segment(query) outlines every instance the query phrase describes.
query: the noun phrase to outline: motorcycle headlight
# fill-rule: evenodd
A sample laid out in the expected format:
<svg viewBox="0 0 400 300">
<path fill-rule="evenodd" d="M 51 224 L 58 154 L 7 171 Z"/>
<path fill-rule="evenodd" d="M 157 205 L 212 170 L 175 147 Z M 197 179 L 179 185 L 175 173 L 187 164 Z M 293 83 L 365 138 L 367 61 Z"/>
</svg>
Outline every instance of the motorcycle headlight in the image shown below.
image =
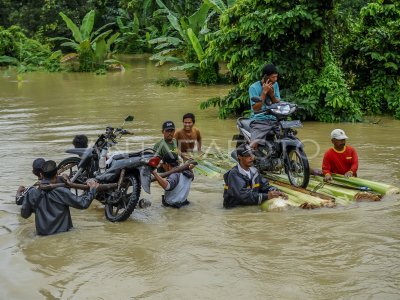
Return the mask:
<svg viewBox="0 0 400 300">
<path fill-rule="evenodd" d="M 294 110 L 294 108 L 291 108 L 290 105 L 281 105 L 276 108 L 272 109 L 271 109 L 273 113 L 277 114 L 286 115 L 287 115 L 293 112 Z"/>
</svg>

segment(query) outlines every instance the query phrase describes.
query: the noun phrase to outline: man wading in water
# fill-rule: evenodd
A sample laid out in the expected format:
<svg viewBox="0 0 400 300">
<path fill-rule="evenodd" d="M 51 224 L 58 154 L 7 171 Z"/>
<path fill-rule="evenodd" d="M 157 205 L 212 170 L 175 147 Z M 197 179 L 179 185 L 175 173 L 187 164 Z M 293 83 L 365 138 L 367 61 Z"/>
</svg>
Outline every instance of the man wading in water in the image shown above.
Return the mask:
<svg viewBox="0 0 400 300">
<path fill-rule="evenodd" d="M 224 208 L 232 208 L 237 206 L 252 205 L 259 205 L 268 200 L 273 198 L 280 197 L 287 199 L 287 196 L 274 187 L 270 186 L 268 180 L 261 176 L 256 168 L 253 167 L 254 157 L 252 150 L 249 145 L 243 144 L 236 149 L 236 151 L 239 163 L 224 175 L 225 187 L 224 185 L 223 204 Z"/>
<path fill-rule="evenodd" d="M 80 209 L 84 209 L 88 208 L 95 196 L 96 189 L 99 185 L 95 180 L 88 180 L 87 184 L 90 188 L 89 192 L 80 196 L 76 196 L 67 187 L 57 187 L 48 191 L 46 191 L 39 189 L 32 189 L 32 191 L 26 195 L 21 208 L 21 216 L 24 218 L 29 218 L 33 212 L 35 214 L 35 220 L 36 230 L 38 235 L 49 235 L 61 232 L 69 231 L 73 226 L 69 207 Z M 41 185 L 53 184 L 57 183 L 57 167 L 55 162 L 51 160 L 44 162 L 41 172 L 43 177 L 41 181 Z"/>
<path fill-rule="evenodd" d="M 179 208 L 186 205 L 190 203 L 187 199 L 194 176 L 193 172 L 190 170 L 194 168 L 195 164 L 190 164 L 189 169 L 178 173 L 174 173 L 170 175 L 165 179 L 158 174 L 156 170 L 152 171 L 152 173 L 159 184 L 165 191 L 165 193 L 162 197 L 162 201 L 163 205 L 168 207 Z M 179 159 L 177 154 L 173 152 L 169 152 L 171 153 L 166 153 L 162 159 L 162 165 L 163 169 L 167 172 L 175 167 L 179 166 Z"/>
</svg>

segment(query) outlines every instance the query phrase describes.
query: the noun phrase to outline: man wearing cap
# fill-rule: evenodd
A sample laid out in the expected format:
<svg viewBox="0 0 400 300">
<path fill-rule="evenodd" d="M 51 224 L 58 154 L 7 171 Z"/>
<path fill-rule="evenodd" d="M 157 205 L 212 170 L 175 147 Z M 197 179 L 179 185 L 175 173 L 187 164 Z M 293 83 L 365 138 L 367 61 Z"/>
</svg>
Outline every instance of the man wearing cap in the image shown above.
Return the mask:
<svg viewBox="0 0 400 300">
<path fill-rule="evenodd" d="M 265 110 L 269 105 L 280 102 L 280 95 L 279 86 L 277 81 L 278 77 L 278 73 L 276 67 L 272 64 L 268 64 L 263 67 L 262 74 L 262 79 L 252 84 L 249 89 L 249 94 L 251 106 L 251 118 L 252 122 L 250 123 L 251 131 L 251 145 L 253 149 L 258 149 L 258 145 L 265 146 L 267 138 L 273 140 L 273 136 L 279 132 L 279 128 L 276 117 L 273 115 L 267 114 L 258 114 L 256 113 Z M 255 99 L 259 99 L 259 101 L 255 101 Z"/>
<path fill-rule="evenodd" d="M 94 198 L 97 188 L 99 184 L 93 180 L 88 180 L 87 184 L 90 188 L 89 192 L 80 196 L 76 196 L 67 187 L 57 187 L 50 190 L 34 189 L 28 194 L 26 196 L 21 208 L 21 216 L 24 218 L 29 218 L 33 212 L 35 214 L 35 219 L 36 231 L 38 235 L 49 235 L 61 232 L 69 231 L 73 227 L 69 208 L 70 206 L 79 209 L 84 209 L 88 208 Z M 43 178 L 41 181 L 41 185 L 53 184 L 57 183 L 57 167 L 55 162 L 51 160 L 44 162 L 42 169 Z"/>
<path fill-rule="evenodd" d="M 161 158 L 168 153 L 173 152 L 177 152 L 177 142 L 175 138 L 174 137 L 175 130 L 175 126 L 173 122 L 171 121 L 165 121 L 162 125 L 162 132 L 164 137 L 154 145 L 153 149 L 156 151 L 157 155 L 161 157 Z M 162 172 L 164 171 L 160 170 L 158 171 Z"/>
<path fill-rule="evenodd" d="M 189 169 L 178 173 L 173 173 L 165 179 L 158 174 L 156 170 L 153 170 L 152 173 L 154 177 L 159 184 L 165 191 L 165 193 L 162 197 L 162 201 L 163 205 L 168 207 L 179 208 L 186 205 L 190 203 L 187 199 L 194 176 L 193 172 L 190 170 L 195 167 L 190 163 Z M 166 153 L 162 159 L 162 165 L 163 169 L 167 172 L 173 168 L 179 166 L 179 158 L 177 154 L 173 152 L 169 152 L 171 153 Z"/>
<path fill-rule="evenodd" d="M 287 199 L 286 195 L 275 188 L 269 185 L 268 180 L 261 176 L 256 168 L 253 167 L 254 157 L 252 150 L 247 144 L 243 144 L 236 149 L 236 152 L 239 163 L 224 175 L 225 186 L 224 187 L 223 204 L 224 208 L 232 208 L 237 206 L 252 205 L 259 205 L 265 201 L 273 198 L 280 197 Z"/>
<path fill-rule="evenodd" d="M 326 151 L 323 158 L 322 166 L 322 170 L 324 177 L 325 181 L 332 181 L 332 174 L 339 174 L 343 175 L 347 177 L 357 176 L 358 164 L 358 156 L 356 150 L 350 146 L 346 146 L 346 139 L 348 138 L 345 133 L 342 129 L 334 129 L 331 133 L 331 139 L 333 147 Z"/>
</svg>

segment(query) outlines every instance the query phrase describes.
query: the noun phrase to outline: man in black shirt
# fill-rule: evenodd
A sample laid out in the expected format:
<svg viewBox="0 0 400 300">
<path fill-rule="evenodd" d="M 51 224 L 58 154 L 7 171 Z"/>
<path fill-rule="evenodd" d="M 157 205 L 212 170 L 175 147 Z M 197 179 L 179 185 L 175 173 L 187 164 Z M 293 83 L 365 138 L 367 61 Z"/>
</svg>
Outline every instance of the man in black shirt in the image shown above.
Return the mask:
<svg viewBox="0 0 400 300">
<path fill-rule="evenodd" d="M 287 196 L 274 187 L 269 185 L 268 180 L 261 176 L 258 171 L 253 165 L 254 157 L 252 150 L 249 145 L 243 144 L 236 149 L 236 153 L 238 158 L 238 164 L 226 173 L 224 175 L 225 187 L 224 185 L 223 204 L 224 208 L 230 208 L 238 206 L 251 205 L 259 205 L 265 201 L 273 198 L 280 197 L 287 199 Z"/>
</svg>

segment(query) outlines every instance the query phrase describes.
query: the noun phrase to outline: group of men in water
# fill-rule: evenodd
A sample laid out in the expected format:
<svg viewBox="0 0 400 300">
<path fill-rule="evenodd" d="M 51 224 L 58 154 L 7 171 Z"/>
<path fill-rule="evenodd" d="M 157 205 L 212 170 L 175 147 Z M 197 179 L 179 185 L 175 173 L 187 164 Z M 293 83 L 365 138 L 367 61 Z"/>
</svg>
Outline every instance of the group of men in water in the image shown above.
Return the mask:
<svg viewBox="0 0 400 300">
<path fill-rule="evenodd" d="M 243 144 L 236 149 L 238 161 L 237 165 L 224 174 L 224 180 L 223 207 L 228 208 L 246 205 L 259 205 L 265 201 L 278 197 L 287 198 L 287 196 L 269 183 L 253 165 L 257 155 L 259 145 L 264 146 L 267 138 L 275 135 L 278 129 L 276 119 L 273 115 L 258 114 L 258 112 L 265 110 L 267 106 L 280 101 L 280 95 L 279 86 L 277 81 L 278 73 L 274 65 L 270 64 L 264 66 L 261 79 L 250 86 L 249 93 L 252 113 L 251 132 L 251 145 Z M 202 156 L 202 139 L 200 131 L 195 127 L 195 116 L 191 113 L 187 113 L 182 118 L 183 128 L 176 130 L 175 125 L 172 121 L 165 121 L 162 125 L 163 138 L 154 145 L 154 149 L 161 160 L 160 166 L 152 171 L 154 178 L 165 192 L 161 199 L 164 206 L 178 208 L 189 204 L 188 197 L 191 185 L 194 178 L 192 170 L 195 165 L 191 163 L 185 171 L 173 173 L 164 179 L 158 172 L 167 172 L 179 165 L 180 157 L 185 161 L 190 161 L 195 151 Z M 69 230 L 72 226 L 69 206 L 80 209 L 88 208 L 95 196 L 98 183 L 94 180 L 88 180 L 89 192 L 77 197 L 67 187 L 60 187 L 44 193 L 46 197 L 42 197 L 43 191 L 33 188 L 26 192 L 23 197 L 18 197 L 26 188 L 20 187 L 17 193 L 18 204 L 22 205 L 21 214 L 25 219 L 35 212 L 36 227 L 38 235 L 46 235 Z M 326 182 L 332 180 L 332 174 L 341 174 L 347 177 L 357 176 L 358 162 L 357 153 L 353 147 L 346 145 L 347 136 L 343 130 L 336 129 L 331 132 L 331 140 L 333 147 L 326 151 L 322 164 L 322 170 L 314 171 L 314 175 L 323 175 Z M 65 180 L 57 176 L 56 162 L 38 159 L 33 162 L 33 172 L 43 184 L 61 182 Z M 77 135 L 72 142 L 76 148 L 88 148 L 88 138 L 84 135 Z"/>
</svg>

